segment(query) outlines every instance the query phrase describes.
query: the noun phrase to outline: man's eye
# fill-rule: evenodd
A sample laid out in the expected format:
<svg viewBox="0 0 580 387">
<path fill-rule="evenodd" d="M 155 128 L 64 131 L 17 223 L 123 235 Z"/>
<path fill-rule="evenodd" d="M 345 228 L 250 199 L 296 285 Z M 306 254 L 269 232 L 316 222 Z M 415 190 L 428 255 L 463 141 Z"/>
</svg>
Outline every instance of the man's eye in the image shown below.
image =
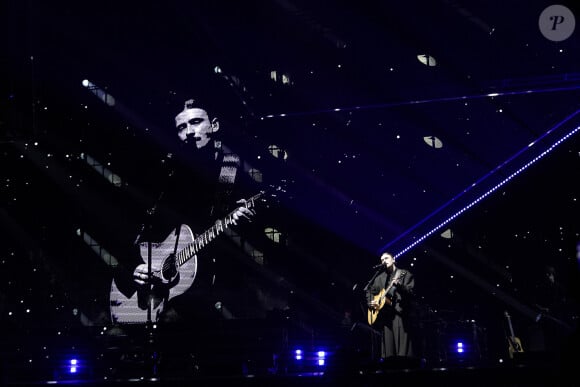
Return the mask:
<svg viewBox="0 0 580 387">
<path fill-rule="evenodd" d="M 186 127 L 186 125 L 184 124 L 180 124 L 182 125 L 177 126 L 177 130 L 180 131 L 184 130 Z"/>
</svg>

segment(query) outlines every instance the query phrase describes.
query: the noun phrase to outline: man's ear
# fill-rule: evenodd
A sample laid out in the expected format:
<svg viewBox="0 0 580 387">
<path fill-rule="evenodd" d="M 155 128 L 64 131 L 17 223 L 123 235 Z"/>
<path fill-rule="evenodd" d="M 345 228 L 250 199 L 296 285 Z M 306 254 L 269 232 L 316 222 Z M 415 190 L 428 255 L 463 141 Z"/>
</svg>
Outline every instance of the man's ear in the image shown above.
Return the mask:
<svg viewBox="0 0 580 387">
<path fill-rule="evenodd" d="M 211 122 L 212 133 L 214 133 L 218 131 L 219 129 L 219 120 L 217 118 L 213 118 Z"/>
</svg>

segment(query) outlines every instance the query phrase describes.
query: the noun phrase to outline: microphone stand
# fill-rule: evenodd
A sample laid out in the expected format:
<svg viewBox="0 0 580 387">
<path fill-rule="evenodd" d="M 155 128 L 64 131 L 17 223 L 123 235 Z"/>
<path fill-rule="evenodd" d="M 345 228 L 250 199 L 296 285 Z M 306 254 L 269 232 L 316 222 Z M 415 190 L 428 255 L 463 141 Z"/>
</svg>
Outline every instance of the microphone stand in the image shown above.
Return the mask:
<svg viewBox="0 0 580 387">
<path fill-rule="evenodd" d="M 152 257 L 152 243 L 151 239 L 152 233 L 152 219 L 156 212 L 157 206 L 163 195 L 162 191 L 154 205 L 146 211 L 146 221 L 142 224 L 140 233 L 137 237 L 135 243 L 138 247 L 144 241 L 147 245 L 147 273 L 148 277 L 147 290 L 145 295 L 147 299 L 146 319 L 144 333 L 144 362 L 146 376 L 153 378 L 157 376 L 157 365 L 155 360 L 157 357 L 157 353 L 155 350 L 155 341 L 152 317 L 153 290 Z"/>
<path fill-rule="evenodd" d="M 157 211 L 158 205 L 164 196 L 165 190 L 162 190 L 151 208 L 146 211 L 146 220 L 141 226 L 141 231 L 134 242 L 137 246 L 143 242 L 147 243 L 147 273 L 148 277 L 147 290 L 147 305 L 145 329 L 145 345 L 144 349 L 145 371 L 151 378 L 156 378 L 158 373 L 157 363 L 158 359 L 158 354 L 156 350 L 155 330 L 153 328 L 153 323 L 152 314 L 154 297 L 153 296 L 154 291 L 152 264 L 152 228 L 153 218 Z M 167 176 L 167 180 L 173 176 L 174 171 L 171 169 Z"/>
<path fill-rule="evenodd" d="M 377 355 L 375 352 L 376 330 L 369 325 L 370 329 L 371 360 L 372 360 L 376 359 Z M 366 301 L 366 295 L 370 287 L 378 275 L 382 272 L 383 268 L 382 264 L 381 267 L 377 268 L 376 269 L 373 275 L 369 281 L 367 283 L 363 289 L 365 298 L 365 302 Z M 368 312 L 368 304 L 366 308 Z"/>
</svg>

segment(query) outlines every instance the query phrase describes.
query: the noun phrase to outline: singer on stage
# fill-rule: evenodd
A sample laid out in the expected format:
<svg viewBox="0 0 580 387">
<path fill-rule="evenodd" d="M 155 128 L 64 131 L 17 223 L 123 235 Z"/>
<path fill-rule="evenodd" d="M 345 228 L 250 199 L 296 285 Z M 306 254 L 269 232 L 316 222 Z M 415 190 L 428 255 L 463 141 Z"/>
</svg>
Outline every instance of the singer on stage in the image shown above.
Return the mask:
<svg viewBox="0 0 580 387">
<path fill-rule="evenodd" d="M 195 100 L 187 100 L 175 117 L 174 127 L 170 125 L 174 144 L 162 177 L 154 176 L 153 171 L 143 171 L 150 176 L 154 201 L 143 216 L 144 222 L 133 244 L 135 253 L 124 256 L 115 273 L 111 291 L 111 318 L 113 323 L 138 323 L 195 321 L 197 327 L 205 322 L 209 324 L 220 315 L 220 308 L 226 296 L 240 294 L 240 289 L 227 291 L 228 286 L 235 289 L 235 278 L 224 278 L 228 270 L 221 270 L 219 275 L 217 269 L 227 267 L 230 271 L 236 271 L 229 258 L 236 247 L 222 234 L 226 228 L 240 231 L 240 227 L 249 225 L 248 221 L 255 216 L 254 207 L 245 200 L 258 190 L 256 181 L 243 170 L 243 160 L 223 144 L 219 120 L 209 114 L 206 106 Z M 221 285 L 222 294 L 217 295 L 215 284 Z M 218 243 L 211 243 L 212 238 L 220 238 Z M 195 241 L 203 236 L 199 244 Z M 230 305 L 239 304 L 233 300 Z M 192 245 L 195 249 L 185 248 Z M 175 255 L 177 259 L 169 261 Z"/>
<path fill-rule="evenodd" d="M 415 355 L 413 345 L 411 324 L 409 319 L 414 297 L 414 278 L 411 272 L 397 267 L 393 256 L 385 251 L 380 257 L 381 263 L 378 267 L 379 272 L 366 290 L 366 297 L 368 309 L 368 323 L 381 331 L 381 358 L 386 359 L 393 356 L 406 357 L 411 357 Z"/>
</svg>

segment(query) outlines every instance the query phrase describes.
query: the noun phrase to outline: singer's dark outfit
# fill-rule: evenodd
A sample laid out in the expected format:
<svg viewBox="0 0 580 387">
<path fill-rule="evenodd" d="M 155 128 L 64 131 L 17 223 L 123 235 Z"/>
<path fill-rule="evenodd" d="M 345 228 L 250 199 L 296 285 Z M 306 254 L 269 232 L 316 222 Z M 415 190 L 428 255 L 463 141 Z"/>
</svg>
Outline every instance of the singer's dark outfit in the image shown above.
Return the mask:
<svg viewBox="0 0 580 387">
<path fill-rule="evenodd" d="M 398 271 L 403 272 L 399 275 L 404 275 L 401 280 L 401 284 L 395 286 L 392 299 L 392 305 L 385 305 L 379 312 L 376 320 L 373 326 L 381 331 L 381 358 L 385 358 L 396 356 L 412 357 L 414 354 L 411 330 L 411 325 L 409 318 L 413 302 L 414 290 L 414 278 L 411 272 L 397 268 L 391 275 L 384 271 L 378 275 L 369 287 L 366 293 L 367 302 L 369 301 L 390 283 L 392 277 Z"/>
<path fill-rule="evenodd" d="M 228 348 L 230 358 L 242 355 L 232 350 L 231 336 L 218 334 L 226 319 L 242 318 L 256 310 L 258 302 L 243 281 L 247 281 L 249 276 L 239 276 L 249 259 L 239 244 L 256 235 L 256 230 L 247 222 L 242 222 L 229 230 L 237 235 L 224 233 L 197 252 L 197 274 L 190 288 L 170 299 L 166 285 L 153 285 L 154 298 L 164 300 L 160 314 L 148 317 L 147 312 L 149 305 L 147 287 L 141 287 L 134 282 L 133 272 L 138 265 L 148 261 L 139 251 L 138 243 L 161 242 L 183 224 L 188 225 L 196 236 L 238 207 L 237 200 L 250 197 L 257 192 L 259 184 L 241 169 L 242 161 L 232 153 L 218 152 L 217 158 L 214 149 L 210 146 L 195 152 L 184 150 L 184 154 L 179 154 L 161 171 L 146 170 L 152 184 L 150 199 L 146 208 L 153 208 L 154 212 L 146 217 L 136 240 L 134 236 L 127 243 L 126 254 L 119 254 L 119 264 L 115 269 L 114 280 L 119 290 L 125 297 L 143 299 L 145 303 L 139 302 L 141 323 L 143 316 L 158 324 L 153 340 L 149 340 L 147 346 L 161 354 L 157 361 L 160 374 L 211 372 L 213 368 L 220 364 L 222 373 L 226 365 L 220 363 L 223 348 Z M 121 324 L 123 330 L 134 333 L 120 339 L 129 346 L 134 337 L 141 337 L 139 331 L 133 332 L 134 328 L 145 324 Z M 112 314 L 113 323 L 117 322 Z"/>
<path fill-rule="evenodd" d="M 162 241 L 182 224 L 188 224 L 197 236 L 240 204 L 235 201 L 249 196 L 252 188 L 248 188 L 248 178 L 238 169 L 239 165 L 231 164 L 220 152 L 216 160 L 214 148 L 209 146 L 192 154 L 185 154 L 173 161 L 166 171 L 161 172 L 157 180 L 160 198 L 153 203 L 154 213 L 145 220 L 145 225 L 136 242 L 149 241 L 158 242 Z M 211 324 L 213 319 L 219 317 L 214 304 L 222 300 L 216 293 L 216 283 L 222 286 L 234 287 L 236 283 L 229 272 L 239 272 L 228 257 L 235 253 L 231 241 L 223 235 L 218 242 L 208 244 L 198 254 L 198 270 L 192 287 L 184 293 L 172 299 L 168 305 L 175 311 L 181 320 L 195 321 L 198 325 L 204 323 Z M 115 280 L 121 292 L 130 297 L 138 288 L 133 279 L 133 272 L 136 266 L 147 261 L 147 257 L 139 255 L 138 246 L 135 242 L 130 252 L 123 256 L 123 260 L 116 270 Z M 175 316 L 164 313 L 159 319 L 175 318 Z M 237 229 L 246 227 L 240 224 Z"/>
</svg>

